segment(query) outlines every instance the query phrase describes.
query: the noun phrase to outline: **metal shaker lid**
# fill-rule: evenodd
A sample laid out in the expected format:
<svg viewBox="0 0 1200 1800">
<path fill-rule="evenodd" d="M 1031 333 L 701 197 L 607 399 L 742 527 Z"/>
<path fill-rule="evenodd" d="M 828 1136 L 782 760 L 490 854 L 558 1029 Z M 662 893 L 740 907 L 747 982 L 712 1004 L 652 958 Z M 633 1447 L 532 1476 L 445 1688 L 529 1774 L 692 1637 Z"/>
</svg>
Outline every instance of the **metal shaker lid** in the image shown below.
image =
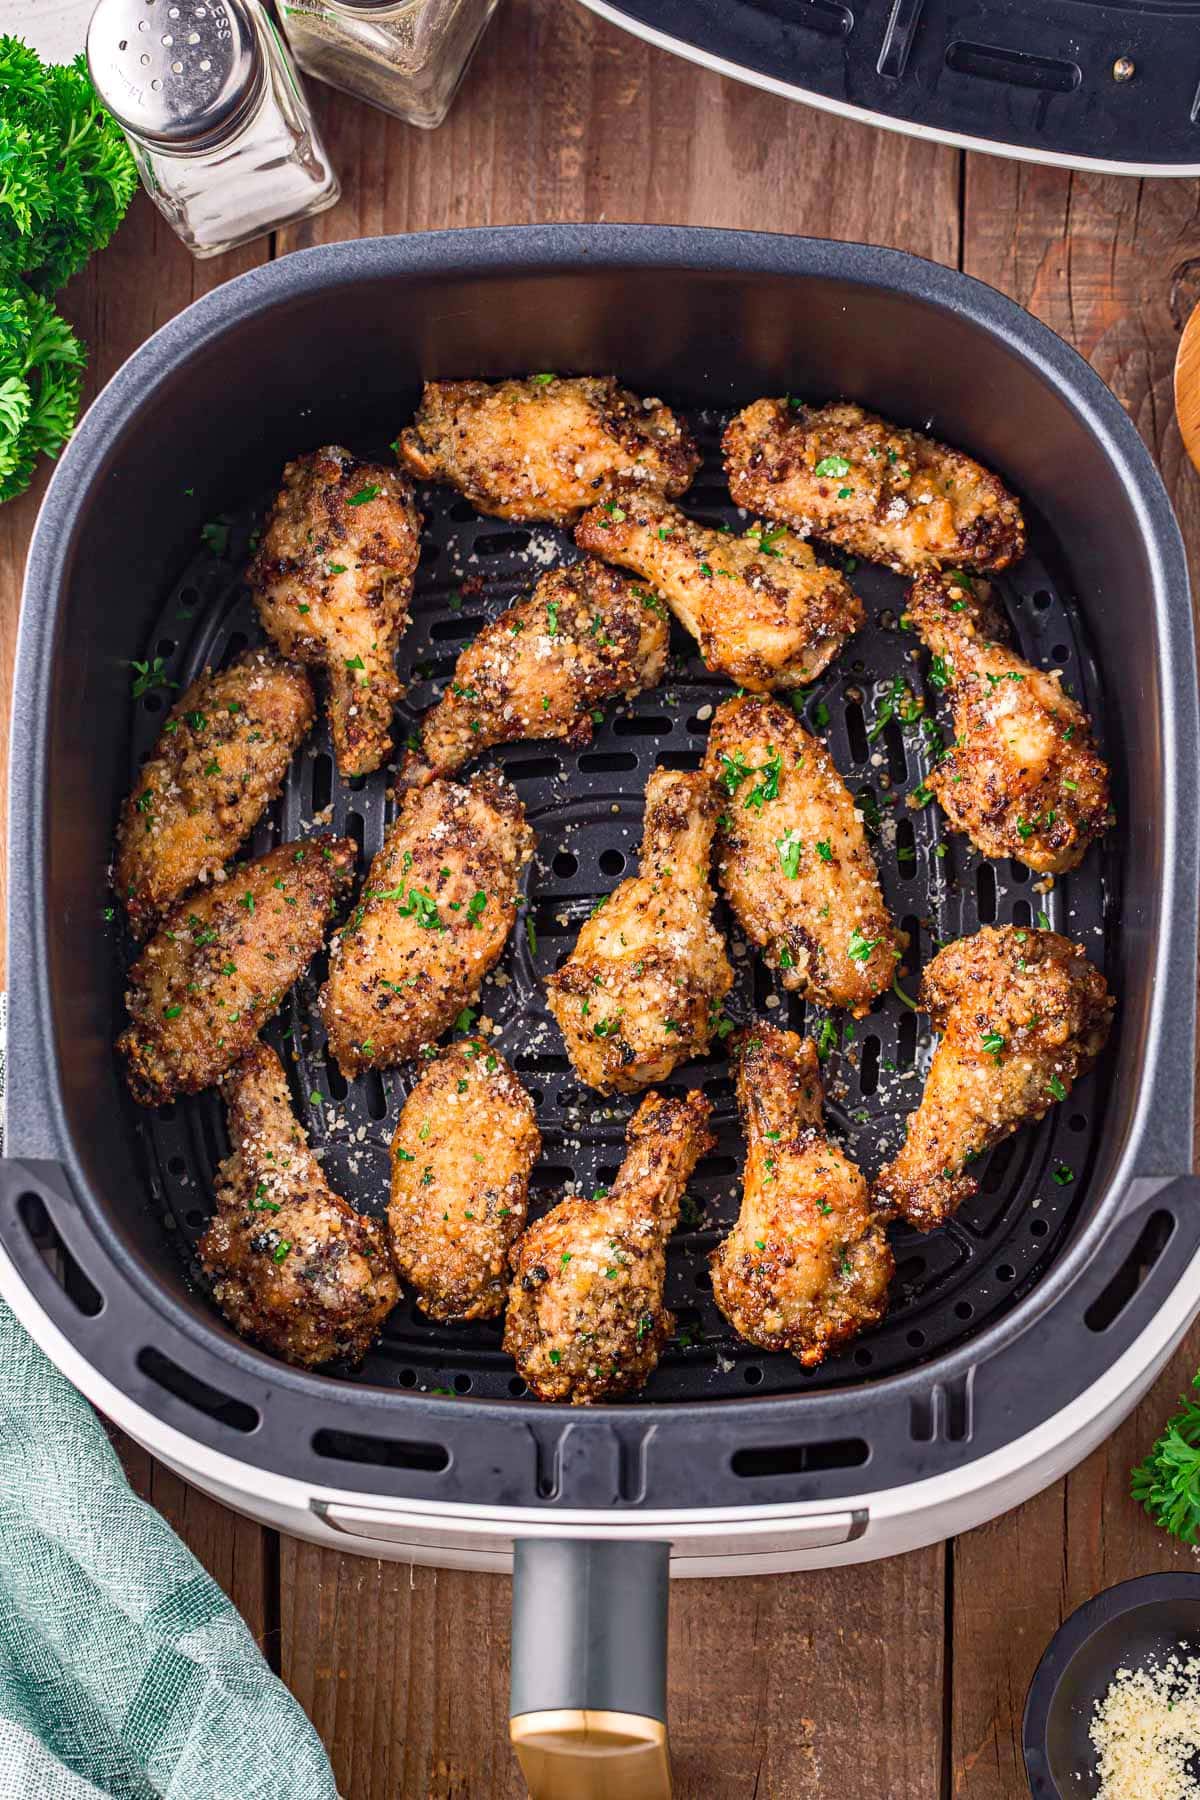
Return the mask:
<svg viewBox="0 0 1200 1800">
<path fill-rule="evenodd" d="M 263 80 L 263 57 L 250 12 L 242 0 L 99 0 L 89 24 L 86 49 L 90 75 L 102 100 L 120 124 L 139 139 L 177 150 L 204 145 L 233 129 L 254 104 Z"/>
</svg>

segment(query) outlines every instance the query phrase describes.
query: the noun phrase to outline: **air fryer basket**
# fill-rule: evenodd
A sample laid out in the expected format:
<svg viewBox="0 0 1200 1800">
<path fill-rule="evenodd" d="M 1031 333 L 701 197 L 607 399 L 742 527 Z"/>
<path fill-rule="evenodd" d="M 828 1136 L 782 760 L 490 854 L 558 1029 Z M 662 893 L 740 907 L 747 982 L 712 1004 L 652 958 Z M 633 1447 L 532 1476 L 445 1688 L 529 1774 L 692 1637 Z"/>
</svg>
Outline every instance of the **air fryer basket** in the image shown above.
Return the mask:
<svg viewBox="0 0 1200 1800">
<path fill-rule="evenodd" d="M 198 1442 L 318 1486 L 495 1506 L 671 1508 L 830 1498 L 919 1480 L 1004 1447 L 1083 1393 L 1143 1329 L 1200 1244 L 1190 1167 L 1196 869 L 1196 681 L 1184 558 L 1165 493 L 1132 424 L 1083 362 L 1013 305 L 969 279 L 889 251 L 741 234 L 597 226 L 461 233 L 329 247 L 288 257 L 211 295 L 150 341 L 96 403 L 55 476 L 31 551 L 15 707 L 11 837 L 11 1087 L 0 1240 L 40 1305 L 107 1380 Z M 641 1400 L 584 1413 L 531 1405 L 500 1351 L 498 1326 L 436 1327 L 403 1302 L 360 1372 L 317 1375 L 282 1367 L 232 1336 L 194 1280 L 191 1258 L 225 1136 L 215 1097 L 139 1114 L 124 1095 L 111 1051 L 124 985 L 119 927 L 105 923 L 105 876 L 116 809 L 161 720 L 160 695 L 130 703 L 129 662 L 159 655 L 174 681 L 233 653 L 256 628 L 239 576 L 249 535 L 285 457 L 331 439 L 381 452 L 411 412 L 422 377 L 605 369 L 689 412 L 706 454 L 689 506 L 700 518 L 734 520 L 716 453 L 722 416 L 758 393 L 847 394 L 971 448 L 1029 501 L 1033 550 L 1002 587 L 1021 646 L 1087 698 L 1115 774 L 1118 827 L 1077 873 L 1043 894 L 1022 866 L 986 864 L 943 831 L 938 809 L 904 806 L 928 766 L 920 733 L 873 729 L 880 694 L 896 672 L 922 691 L 922 665 L 898 620 L 902 584 L 883 570 L 856 568 L 870 622 L 801 704 L 875 821 L 887 898 L 913 937 L 908 991 L 936 942 L 994 920 L 1028 923 L 1042 911 L 1104 968 L 1121 1002 L 1106 1060 L 1043 1124 L 1001 1147 L 982 1169 L 981 1193 L 943 1232 L 896 1232 L 898 1271 L 888 1320 L 815 1372 L 737 1344 L 711 1305 L 705 1257 L 737 1209 L 739 1135 L 722 1054 L 677 1073 L 712 1096 L 722 1141 L 691 1187 L 697 1205 L 672 1242 L 667 1297 L 682 1327 Z M 613 710 L 585 753 L 536 744 L 499 751 L 540 839 L 524 916 L 481 1006 L 536 1099 L 545 1143 L 534 1206 L 612 1175 L 630 1107 L 578 1089 L 542 1003 L 538 978 L 562 959 L 587 908 L 633 864 L 646 776 L 657 765 L 697 767 L 712 706 L 726 693 L 679 638 L 664 688 Z M 447 678 L 460 645 L 569 541 L 481 518 L 443 489 L 429 493 L 400 734 Z M 409 1072 L 343 1083 L 327 1060 L 311 1006 L 319 964 L 268 1033 L 292 1060 L 298 1108 L 339 1189 L 376 1211 L 386 1195 L 387 1145 Z M 826 1068 L 832 1117 L 871 1173 L 897 1139 L 930 1048 L 926 1023 L 890 995 L 853 1032 L 841 1023 Z M 322 734 L 301 755 L 253 850 L 327 820 L 373 853 L 394 807 L 385 776 L 341 783 Z M 742 954 L 728 1012 L 822 1024 Z M 201 523 L 229 522 L 227 552 L 200 548 Z"/>
</svg>

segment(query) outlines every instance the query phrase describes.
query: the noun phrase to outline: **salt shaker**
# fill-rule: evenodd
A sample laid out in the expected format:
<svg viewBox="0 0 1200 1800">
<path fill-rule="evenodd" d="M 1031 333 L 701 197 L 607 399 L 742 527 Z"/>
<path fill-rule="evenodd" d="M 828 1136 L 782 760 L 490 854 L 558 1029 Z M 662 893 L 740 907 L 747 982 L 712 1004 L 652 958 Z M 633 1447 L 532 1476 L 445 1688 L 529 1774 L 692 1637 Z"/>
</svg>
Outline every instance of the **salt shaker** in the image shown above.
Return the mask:
<svg viewBox="0 0 1200 1800">
<path fill-rule="evenodd" d="M 275 26 L 255 0 L 99 0 L 87 31 L 87 61 L 97 93 L 127 135 L 146 191 L 196 257 L 214 256 L 290 222 L 309 217 L 334 204 L 341 192 L 310 116 L 304 92 Z"/>
<path fill-rule="evenodd" d="M 299 66 L 308 73 L 414 125 L 429 128 L 440 126 L 498 0 L 281 0 L 282 24 Z"/>
</svg>

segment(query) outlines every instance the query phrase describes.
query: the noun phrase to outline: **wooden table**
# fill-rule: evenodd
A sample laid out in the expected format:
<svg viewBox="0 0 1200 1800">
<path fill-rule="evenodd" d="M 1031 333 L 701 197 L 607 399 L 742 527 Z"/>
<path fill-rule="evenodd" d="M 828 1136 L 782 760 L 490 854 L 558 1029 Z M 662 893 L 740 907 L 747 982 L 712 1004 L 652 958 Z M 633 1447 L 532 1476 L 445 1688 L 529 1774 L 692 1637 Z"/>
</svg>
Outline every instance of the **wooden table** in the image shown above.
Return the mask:
<svg viewBox="0 0 1200 1800">
<path fill-rule="evenodd" d="M 1171 368 L 1180 327 L 1200 295 L 1200 183 L 1104 178 L 1018 165 L 867 129 L 785 103 L 649 50 L 565 0 L 505 0 L 445 128 L 426 135 L 322 89 L 317 105 L 346 193 L 341 205 L 309 227 L 212 263 L 195 264 L 141 197 L 115 242 L 66 295 L 66 310 L 90 345 L 93 390 L 148 334 L 201 292 L 259 261 L 317 240 L 433 228 L 556 220 L 630 220 L 746 227 L 897 245 L 981 277 L 1014 296 L 1079 348 L 1121 398 L 1157 457 L 1182 521 L 1200 587 L 1200 484 L 1183 455 L 1171 410 Z M 671 1621 L 671 1725 L 680 1800 L 1015 1800 L 1026 1793 L 1018 1738 L 1025 1689 L 1042 1648 L 1065 1614 L 1098 1589 L 1138 1572 L 1196 1566 L 1189 1554 L 1154 1530 L 1127 1497 L 1127 1477 L 1200 1361 L 1198 1326 L 1151 1395 L 1113 1439 L 1067 1479 L 1017 1511 L 951 1543 L 879 1564 L 800 1575 L 673 1585 Z M 133 1484 L 166 1515 L 232 1597 L 324 1738 L 346 1800 L 498 1800 L 525 1792 L 506 1743 L 508 1582 L 497 1577 L 416 1569 L 318 1550 L 263 1529 L 205 1499 L 132 1445 L 121 1445 Z M 0 510 L 0 668 L 9 683 L 23 558 L 40 490 Z"/>
</svg>

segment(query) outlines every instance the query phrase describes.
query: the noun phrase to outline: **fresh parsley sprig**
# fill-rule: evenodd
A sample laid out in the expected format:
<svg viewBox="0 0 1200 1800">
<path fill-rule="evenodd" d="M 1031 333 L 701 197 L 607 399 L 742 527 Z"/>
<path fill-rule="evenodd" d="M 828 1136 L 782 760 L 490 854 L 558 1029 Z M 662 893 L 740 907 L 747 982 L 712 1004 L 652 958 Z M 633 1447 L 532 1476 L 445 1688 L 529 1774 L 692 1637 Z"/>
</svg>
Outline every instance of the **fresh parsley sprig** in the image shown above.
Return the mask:
<svg viewBox="0 0 1200 1800">
<path fill-rule="evenodd" d="M 1131 1493 L 1157 1525 L 1186 1544 L 1196 1545 L 1200 1528 L 1200 1402 L 1181 1396 L 1180 1409 L 1170 1420 L 1146 1459 L 1132 1471 Z M 1200 1389 L 1200 1374 L 1193 1378 L 1193 1387 Z"/>
</svg>

